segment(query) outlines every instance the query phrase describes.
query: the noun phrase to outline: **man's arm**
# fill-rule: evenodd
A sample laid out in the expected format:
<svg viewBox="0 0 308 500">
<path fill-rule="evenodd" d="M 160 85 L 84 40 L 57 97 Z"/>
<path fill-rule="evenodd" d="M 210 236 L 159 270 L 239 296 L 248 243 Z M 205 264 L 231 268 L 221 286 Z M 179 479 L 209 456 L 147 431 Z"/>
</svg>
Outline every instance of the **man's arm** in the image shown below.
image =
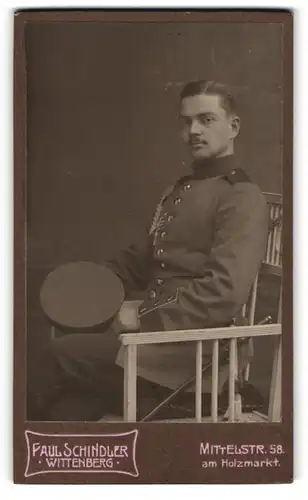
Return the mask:
<svg viewBox="0 0 308 500">
<path fill-rule="evenodd" d="M 154 331 L 166 329 L 184 329 L 214 327 L 230 324 L 234 316 L 238 314 L 240 308 L 247 300 L 251 286 L 258 271 L 265 252 L 268 223 L 268 212 L 265 198 L 256 185 L 244 182 L 229 186 L 228 193 L 220 203 L 215 220 L 215 232 L 211 251 L 203 268 L 203 277 L 191 280 L 188 285 L 174 290 L 174 295 L 154 309 L 140 310 L 140 321 L 141 331 Z"/>
<path fill-rule="evenodd" d="M 107 261 L 106 264 L 113 272 L 119 276 L 123 284 L 126 296 L 132 291 L 137 290 L 142 290 L 146 288 L 149 280 L 151 265 L 151 243 L 149 235 L 145 230 L 138 242 L 119 252 L 114 258 Z"/>
</svg>

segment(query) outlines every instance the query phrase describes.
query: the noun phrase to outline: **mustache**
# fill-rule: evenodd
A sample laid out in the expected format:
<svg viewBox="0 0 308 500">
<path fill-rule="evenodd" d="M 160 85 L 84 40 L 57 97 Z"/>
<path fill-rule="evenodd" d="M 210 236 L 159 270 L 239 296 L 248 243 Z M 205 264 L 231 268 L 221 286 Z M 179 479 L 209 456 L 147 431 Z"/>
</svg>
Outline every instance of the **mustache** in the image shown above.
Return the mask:
<svg viewBox="0 0 308 500">
<path fill-rule="evenodd" d="M 190 138 L 188 142 L 190 146 L 191 145 L 202 144 L 206 145 L 209 143 L 205 140 L 193 137 L 191 138 Z"/>
</svg>

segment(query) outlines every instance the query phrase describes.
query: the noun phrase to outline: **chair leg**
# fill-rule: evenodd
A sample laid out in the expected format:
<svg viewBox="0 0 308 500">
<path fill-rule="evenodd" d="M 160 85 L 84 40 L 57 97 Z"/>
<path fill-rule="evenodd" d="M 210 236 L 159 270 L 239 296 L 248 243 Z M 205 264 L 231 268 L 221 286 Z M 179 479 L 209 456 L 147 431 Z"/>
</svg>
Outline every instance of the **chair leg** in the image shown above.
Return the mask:
<svg viewBox="0 0 308 500">
<path fill-rule="evenodd" d="M 282 370 L 281 363 L 282 365 L 281 354 L 281 335 L 276 337 L 276 342 L 274 350 L 274 357 L 273 362 L 271 383 L 270 392 L 269 404 L 268 417 L 269 421 L 276 422 L 281 421 L 281 386 Z"/>
<path fill-rule="evenodd" d="M 202 422 L 202 341 L 198 341 L 196 344 L 196 373 L 195 396 L 195 417 L 197 422 Z"/>
<path fill-rule="evenodd" d="M 213 422 L 218 422 L 218 393 L 219 371 L 219 340 L 214 340 L 212 350 L 212 381 L 211 404 L 211 415 Z"/>
<path fill-rule="evenodd" d="M 124 396 L 123 407 L 124 413 L 124 421 L 136 421 L 136 394 L 137 372 L 137 345 L 127 345 L 125 348 L 124 375 Z"/>
</svg>

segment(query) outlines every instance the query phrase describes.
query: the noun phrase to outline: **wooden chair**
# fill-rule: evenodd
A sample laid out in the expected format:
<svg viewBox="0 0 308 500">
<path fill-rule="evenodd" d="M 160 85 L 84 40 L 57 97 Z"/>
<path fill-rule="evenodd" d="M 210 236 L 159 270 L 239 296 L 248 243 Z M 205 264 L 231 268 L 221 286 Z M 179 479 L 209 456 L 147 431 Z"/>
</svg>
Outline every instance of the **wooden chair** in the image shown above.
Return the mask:
<svg viewBox="0 0 308 500">
<path fill-rule="evenodd" d="M 246 338 L 252 339 L 262 336 L 274 336 L 275 342 L 267 419 L 272 422 L 280 421 L 281 417 L 281 291 L 279 302 L 277 322 L 273 324 L 255 324 L 255 315 L 259 277 L 259 274 L 254 281 L 248 303 L 243 306 L 243 315 L 248 319 L 248 326 L 243 326 L 220 328 L 151 332 L 127 333 L 120 336 L 125 352 L 124 381 L 124 421 L 136 421 L 136 389 L 137 367 L 137 350 L 139 345 L 180 342 L 194 342 L 196 347 L 195 408 L 195 419 L 190 420 L 200 422 L 204 420 L 202 416 L 202 355 L 203 341 L 213 341 L 212 358 L 211 416 L 210 421 L 218 423 L 218 384 L 219 362 L 219 344 L 221 340 L 229 340 L 229 397 L 228 422 L 234 422 L 242 419 L 238 412 L 238 399 L 236 395 L 236 381 L 238 376 L 237 353 L 238 340 Z M 282 196 L 278 194 L 265 193 L 269 207 L 270 218 L 266 254 L 259 273 L 282 277 Z M 245 380 L 249 378 L 249 364 L 245 370 Z M 260 420 L 255 413 L 255 420 Z"/>
</svg>

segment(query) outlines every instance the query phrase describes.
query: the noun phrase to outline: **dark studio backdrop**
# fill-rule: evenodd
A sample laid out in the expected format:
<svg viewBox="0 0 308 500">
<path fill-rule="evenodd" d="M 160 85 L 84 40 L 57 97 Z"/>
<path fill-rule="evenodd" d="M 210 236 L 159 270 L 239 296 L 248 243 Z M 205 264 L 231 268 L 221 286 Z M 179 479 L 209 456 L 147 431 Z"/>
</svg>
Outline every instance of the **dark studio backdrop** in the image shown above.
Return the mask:
<svg viewBox="0 0 308 500">
<path fill-rule="evenodd" d="M 281 24 L 220 23 L 53 23 L 29 23 L 26 32 L 27 118 L 27 297 L 28 305 L 27 336 L 28 394 L 39 393 L 50 375 L 48 362 L 41 363 L 49 344 L 49 326 L 40 309 L 39 292 L 45 276 L 53 268 L 68 261 L 79 260 L 102 261 L 136 238 L 141 227 L 148 224 L 163 190 L 188 170 L 190 161 L 181 142 L 176 117 L 180 90 L 185 82 L 201 78 L 214 79 L 234 85 L 239 95 L 239 109 L 242 126 L 235 146 L 240 163 L 265 192 L 282 192 L 282 90 Z M 250 379 L 267 395 L 271 365 L 271 339 L 258 340 Z M 276 309 L 278 283 L 262 281 L 257 313 L 260 319 Z"/>
</svg>

